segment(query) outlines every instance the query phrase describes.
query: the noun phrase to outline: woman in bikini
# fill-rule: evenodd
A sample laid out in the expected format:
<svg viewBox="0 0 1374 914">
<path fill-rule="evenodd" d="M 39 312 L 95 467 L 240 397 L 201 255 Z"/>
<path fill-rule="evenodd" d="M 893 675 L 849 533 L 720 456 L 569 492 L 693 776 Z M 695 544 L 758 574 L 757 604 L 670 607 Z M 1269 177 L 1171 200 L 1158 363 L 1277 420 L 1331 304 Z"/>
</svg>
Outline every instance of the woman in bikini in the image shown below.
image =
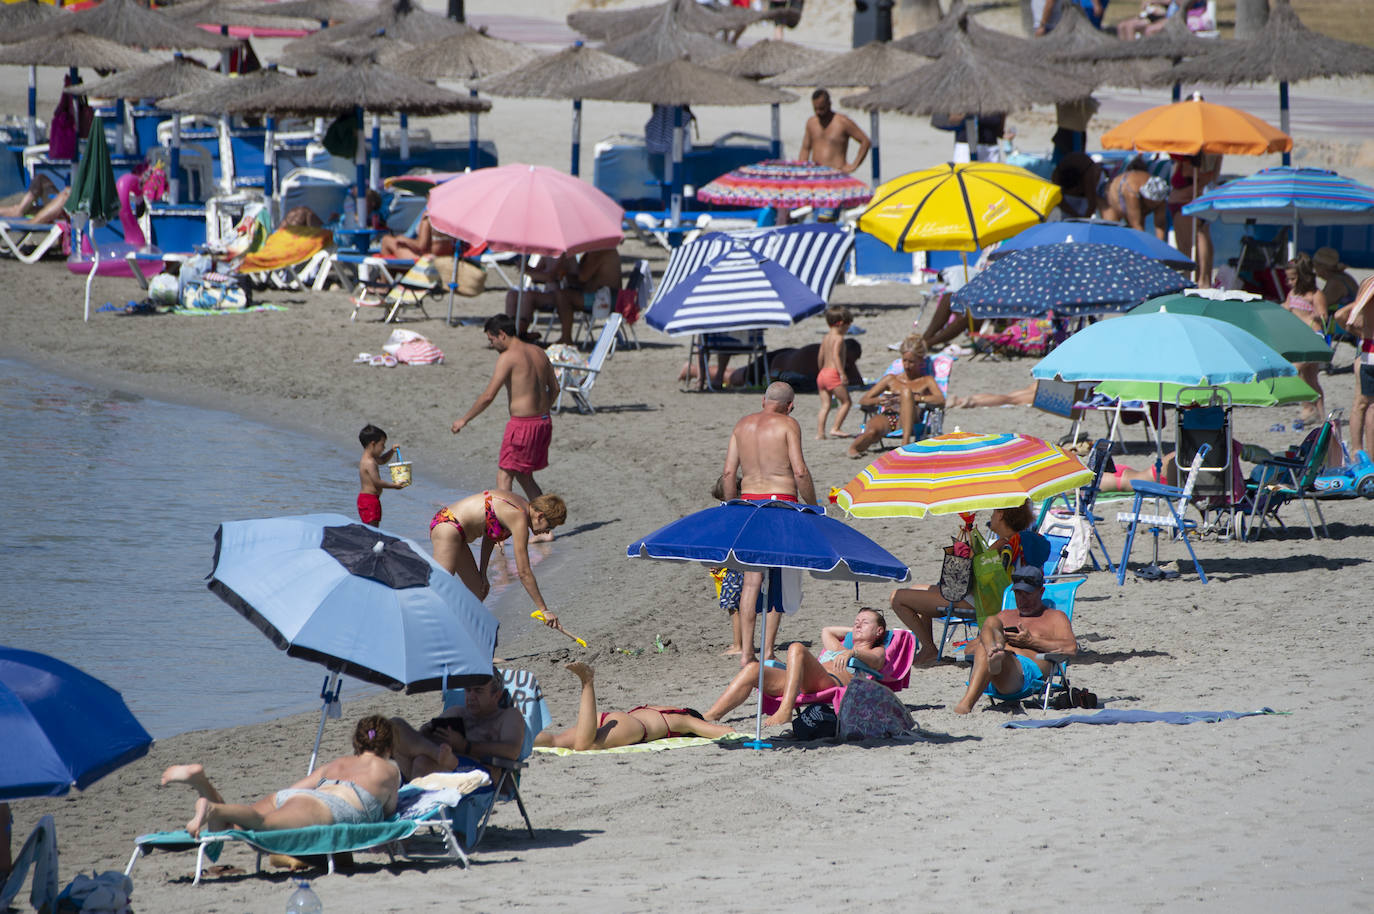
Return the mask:
<svg viewBox="0 0 1374 914">
<path fill-rule="evenodd" d="M 530 502 L 508 490 L 497 489 L 473 494 L 438 510 L 430 522 L 430 538 L 434 556 L 441 566 L 459 577 L 478 599 L 485 599 L 489 589 L 488 572 L 489 561 L 494 547 L 509 538 L 513 540 L 517 572 L 520 579 L 546 624 L 561 629 L 557 616 L 548 609 L 532 571 L 528 551 L 530 536 L 546 533 L 565 522 L 567 513 L 565 503 L 556 495 L 542 494 Z M 474 560 L 469 544 L 481 539 L 480 564 Z"/>
<path fill-rule="evenodd" d="M 598 712 L 594 690 L 594 669 L 585 663 L 576 662 L 565 665 L 582 682 L 577 724 L 560 732 L 542 731 L 535 738 L 534 746 L 571 749 L 577 751 L 615 748 L 680 736 L 695 736 L 716 739 L 734 732 L 731 728 L 718 724 L 708 723 L 693 709 L 651 705 L 642 705 L 624 712 L 618 711 Z"/>
<path fill-rule="evenodd" d="M 392 730 L 386 718 L 373 714 L 358 721 L 353 738 L 355 755 L 338 758 L 321 766 L 290 787 L 271 794 L 250 805 L 226 803 L 200 764 L 173 765 L 163 772 L 161 784 L 183 783 L 199 793 L 193 817 L 185 828 L 195 838 L 202 830 L 217 831 L 235 827 L 250 830 L 279 830 L 340 823 L 351 824 L 378 822 L 395 812 L 401 775 L 391 758 Z"/>
<path fill-rule="evenodd" d="M 871 669 L 878 670 L 884 666 L 887 625 L 881 612 L 871 607 L 864 607 L 858 611 L 852 627 L 829 626 L 822 629 L 822 653 L 816 658 L 800 641 L 789 644 L 785 667 L 765 666 L 763 672 L 763 693 L 782 699 L 776 712 L 763 722 L 771 726 L 789 723 L 797 697 L 802 691 L 816 692 L 835 686 L 847 686 L 853 677 L 848 665 L 851 656 Z M 758 661 L 754 661 L 745 666 L 706 713 L 705 720 L 716 721 L 747 700 L 759 681 Z M 852 635 L 852 647 L 845 647 L 846 635 Z"/>
<path fill-rule="evenodd" d="M 945 397 L 934 378 L 926 373 L 927 344 L 920 335 L 913 334 L 905 339 L 901 345 L 902 372 L 886 375 L 860 397 L 860 406 L 880 406 L 881 414 L 869 421 L 847 451 L 848 457 L 861 458 L 865 451 L 890 431 L 903 430 L 902 444 L 909 444 L 912 440 L 918 415 L 917 405 L 928 409 L 945 405 Z"/>
<path fill-rule="evenodd" d="M 1324 335 L 1328 312 L 1327 299 L 1323 291 L 1317 289 L 1316 274 L 1311 256 L 1300 253 L 1286 265 L 1286 273 L 1291 291 L 1282 306 L 1307 324 L 1314 332 Z M 1314 421 L 1324 414 L 1323 391 L 1319 380 L 1321 363 L 1313 362 L 1295 363 L 1299 376 L 1318 392 L 1318 400 L 1303 404 L 1300 417 L 1305 421 Z"/>
<path fill-rule="evenodd" d="M 1153 214 L 1155 235 L 1161 240 L 1167 240 L 1166 208 L 1170 190 L 1169 184 L 1163 178 L 1152 176 L 1143 160 L 1137 157 L 1108 184 L 1105 196 L 1099 199 L 1098 213 L 1103 220 L 1124 222 L 1132 228 L 1144 231 L 1146 218 Z"/>
</svg>

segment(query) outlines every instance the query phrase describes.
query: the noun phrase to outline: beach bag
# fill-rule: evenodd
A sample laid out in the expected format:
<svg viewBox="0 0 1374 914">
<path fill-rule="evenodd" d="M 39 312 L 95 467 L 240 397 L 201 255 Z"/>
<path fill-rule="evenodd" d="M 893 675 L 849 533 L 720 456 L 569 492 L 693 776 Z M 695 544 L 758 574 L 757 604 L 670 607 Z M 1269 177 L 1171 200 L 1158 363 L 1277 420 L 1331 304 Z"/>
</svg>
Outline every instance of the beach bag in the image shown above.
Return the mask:
<svg viewBox="0 0 1374 914">
<path fill-rule="evenodd" d="M 485 291 L 487 274 L 485 269 L 479 264 L 471 260 L 460 258 L 457 263 L 456 292 L 459 296 L 474 297 Z"/>
<path fill-rule="evenodd" d="M 182 282 L 180 295 L 182 308 L 205 310 L 224 310 L 245 309 L 252 304 L 250 293 L 235 279 L 211 272 L 207 272 L 198 279 Z"/>
<path fill-rule="evenodd" d="M 637 290 L 631 289 L 623 289 L 617 293 L 614 310 L 621 315 L 625 323 L 631 325 L 637 322 L 640 316 L 639 299 Z"/>
<path fill-rule="evenodd" d="M 1090 544 L 1091 526 L 1088 518 L 1077 514 L 1065 515 L 1050 513 L 1045 518 L 1040 527 L 1040 532 L 1047 536 L 1067 536 L 1069 540 L 1062 560 L 1059 567 L 1059 573 L 1072 573 L 1084 567 L 1088 561 Z"/>
<path fill-rule="evenodd" d="M 841 701 L 836 734 L 843 741 L 897 738 L 907 736 L 915 729 L 916 724 L 911 714 L 891 690 L 876 681 L 856 676 L 847 688 Z"/>
<path fill-rule="evenodd" d="M 962 530 L 960 536 L 955 538 L 951 546 L 945 548 L 938 588 L 943 598 L 951 602 L 962 601 L 970 592 L 973 559 L 972 550 Z"/>
<path fill-rule="evenodd" d="M 824 702 L 803 706 L 796 714 L 793 721 L 793 737 L 805 741 L 834 738 L 837 730 L 838 716 L 830 704 Z"/>
<path fill-rule="evenodd" d="M 974 583 L 971 595 L 975 610 L 980 627 L 988 617 L 1000 612 L 1005 588 L 1010 585 L 1010 576 L 1002 558 L 1001 550 L 988 545 L 976 528 L 970 535 L 970 545 L 973 551 L 972 568 Z"/>
<path fill-rule="evenodd" d="M 77 158 L 78 144 L 78 128 L 74 102 L 71 96 L 64 91 L 50 120 L 49 131 L 48 158 L 60 160 L 72 160 Z"/>
</svg>

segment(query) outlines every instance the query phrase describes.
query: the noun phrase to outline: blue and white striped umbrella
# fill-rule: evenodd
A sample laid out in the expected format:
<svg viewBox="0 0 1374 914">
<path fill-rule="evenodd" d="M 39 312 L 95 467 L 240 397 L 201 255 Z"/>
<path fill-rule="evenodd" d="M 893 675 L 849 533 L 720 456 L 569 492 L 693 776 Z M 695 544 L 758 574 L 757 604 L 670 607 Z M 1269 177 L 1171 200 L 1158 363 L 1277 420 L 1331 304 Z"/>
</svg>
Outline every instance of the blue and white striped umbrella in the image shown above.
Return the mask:
<svg viewBox="0 0 1374 914">
<path fill-rule="evenodd" d="M 1353 179 L 1322 169 L 1275 166 L 1227 183 L 1202 195 L 1182 209 L 1185 214 L 1212 221 L 1242 223 L 1251 220 L 1264 224 L 1315 225 L 1358 224 L 1374 223 L 1374 189 Z"/>
<path fill-rule="evenodd" d="M 666 284 L 661 285 L 645 318 L 649 325 L 671 335 L 685 335 L 783 327 L 824 310 L 827 300 L 791 272 L 752 248 L 744 241 L 722 236 L 726 240 L 714 255 L 703 259 L 699 266 L 665 291 Z"/>
<path fill-rule="evenodd" d="M 822 298 L 828 301 L 834 284 L 845 263 L 853 244 L 853 233 L 833 223 L 803 223 L 781 227 L 768 227 L 728 233 L 710 232 L 674 251 L 661 279 L 651 307 L 664 297 L 680 282 L 731 246 L 742 243 L 790 272 Z"/>
</svg>

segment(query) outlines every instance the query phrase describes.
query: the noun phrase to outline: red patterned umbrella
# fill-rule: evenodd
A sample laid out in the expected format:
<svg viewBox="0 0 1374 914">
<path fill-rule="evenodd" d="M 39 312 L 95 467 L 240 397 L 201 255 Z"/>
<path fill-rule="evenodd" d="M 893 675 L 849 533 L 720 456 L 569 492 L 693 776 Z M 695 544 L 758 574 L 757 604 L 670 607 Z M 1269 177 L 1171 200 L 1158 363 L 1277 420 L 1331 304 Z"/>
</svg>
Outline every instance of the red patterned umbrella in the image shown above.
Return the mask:
<svg viewBox="0 0 1374 914">
<path fill-rule="evenodd" d="M 812 162 L 781 160 L 767 160 L 738 168 L 717 178 L 698 190 L 696 198 L 706 202 L 729 205 L 794 209 L 809 206 L 831 208 L 853 207 L 868 202 L 873 193 L 867 184 L 840 170 Z"/>
</svg>

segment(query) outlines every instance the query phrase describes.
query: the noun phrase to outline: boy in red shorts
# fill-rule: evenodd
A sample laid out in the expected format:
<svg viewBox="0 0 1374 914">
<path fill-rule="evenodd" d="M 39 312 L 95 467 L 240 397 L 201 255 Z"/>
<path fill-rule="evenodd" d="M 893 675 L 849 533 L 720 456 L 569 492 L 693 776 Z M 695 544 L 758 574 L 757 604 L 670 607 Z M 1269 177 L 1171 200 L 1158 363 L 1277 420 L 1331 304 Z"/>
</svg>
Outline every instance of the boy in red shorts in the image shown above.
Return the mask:
<svg viewBox="0 0 1374 914">
<path fill-rule="evenodd" d="M 356 503 L 359 516 L 363 523 L 375 526 L 380 524 L 382 515 L 380 493 L 382 489 L 403 489 L 409 482 L 395 483 L 381 479 L 378 463 L 387 462 L 392 458 L 395 450 L 386 448 L 387 437 L 384 431 L 369 423 L 358 433 L 363 452 L 359 464 L 360 490 Z"/>
</svg>

